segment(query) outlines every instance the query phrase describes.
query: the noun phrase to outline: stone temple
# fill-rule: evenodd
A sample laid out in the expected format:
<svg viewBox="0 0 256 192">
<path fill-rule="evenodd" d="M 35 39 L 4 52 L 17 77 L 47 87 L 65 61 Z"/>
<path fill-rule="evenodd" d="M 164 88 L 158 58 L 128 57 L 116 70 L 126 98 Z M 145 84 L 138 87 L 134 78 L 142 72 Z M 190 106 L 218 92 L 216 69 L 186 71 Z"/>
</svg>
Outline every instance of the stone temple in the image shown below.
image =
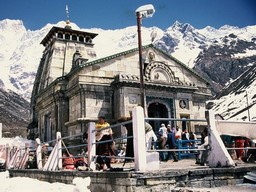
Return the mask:
<svg viewBox="0 0 256 192">
<path fill-rule="evenodd" d="M 84 132 L 87 128 L 88 122 L 96 121 L 98 116 L 105 116 L 108 122 L 113 123 L 117 120 L 124 117 L 129 117 L 133 107 L 141 104 L 139 53 L 137 48 L 132 49 L 102 58 L 97 58 L 97 54 L 94 49 L 93 39 L 99 34 L 78 30 L 73 30 L 67 22 L 66 28 L 53 27 L 40 43 L 45 47 L 38 69 L 33 89 L 31 100 L 31 121 L 29 126 L 30 134 L 37 134 L 42 141 L 46 141 L 54 139 L 58 131 L 64 136 L 74 135 Z M 151 44 L 142 47 L 143 70 L 145 93 L 145 109 L 147 117 L 160 118 L 195 119 L 205 119 L 205 102 L 211 95 L 210 86 L 209 82 L 183 63 Z M 205 123 L 193 121 L 165 121 L 164 123 L 171 123 L 185 128 L 189 131 L 194 131 L 199 132 Z M 155 121 L 149 121 L 156 132 L 162 122 Z"/>
</svg>

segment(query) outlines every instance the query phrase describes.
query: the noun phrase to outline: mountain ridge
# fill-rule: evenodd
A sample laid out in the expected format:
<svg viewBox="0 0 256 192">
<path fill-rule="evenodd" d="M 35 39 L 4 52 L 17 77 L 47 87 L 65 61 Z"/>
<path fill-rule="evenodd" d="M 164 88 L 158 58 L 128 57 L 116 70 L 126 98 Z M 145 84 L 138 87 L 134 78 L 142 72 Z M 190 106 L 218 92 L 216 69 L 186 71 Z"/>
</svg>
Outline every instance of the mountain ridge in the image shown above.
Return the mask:
<svg viewBox="0 0 256 192">
<path fill-rule="evenodd" d="M 40 43 L 43 38 L 51 28 L 53 26 L 65 26 L 65 22 L 61 21 L 56 24 L 47 24 L 42 29 L 34 31 L 26 30 L 21 20 L 11 20 L 7 19 L 0 22 L 0 43 L 8 46 L 7 47 L 8 51 L 0 47 L 0 61 L 3 62 L 4 70 L 0 74 L 5 88 L 10 89 L 22 95 L 25 99 L 29 100 L 32 89 L 33 81 L 44 48 Z M 153 43 L 158 47 L 190 67 L 193 68 L 197 61 L 196 60 L 200 53 L 202 53 L 204 49 L 208 49 L 213 43 L 219 46 L 223 46 L 222 38 L 223 39 L 232 33 L 238 37 L 240 35 L 242 39 L 248 40 L 252 34 L 250 31 L 256 30 L 256 26 L 252 26 L 241 28 L 225 25 L 217 29 L 208 26 L 202 29 L 196 29 L 191 25 L 187 23 L 183 24 L 177 21 L 164 31 L 156 27 L 146 28 L 142 26 L 142 38 L 143 44 L 147 44 L 151 43 L 151 39 L 150 35 L 153 31 L 157 33 L 156 37 Z M 131 26 L 123 29 L 113 30 L 91 29 L 80 29 L 100 34 L 94 39 L 96 53 L 98 58 L 107 56 L 136 47 L 137 47 L 137 31 L 136 26 Z M 10 29 L 21 31 L 18 37 L 12 41 L 14 35 Z M 70 25 L 75 29 L 79 29 L 79 27 L 73 23 Z M 102 47 L 108 47 L 108 50 L 102 50 Z M 251 35 L 244 35 L 244 31 Z M 7 30 L 8 33 L 3 33 Z"/>
<path fill-rule="evenodd" d="M 254 33 L 256 30 L 256 25 L 239 28 L 235 26 L 224 25 L 218 29 L 208 26 L 202 29 L 197 29 L 188 23 L 181 23 L 177 21 L 164 31 L 157 27 L 146 28 L 142 26 L 142 39 L 143 45 L 153 43 L 157 47 L 176 58 L 189 67 L 194 69 L 206 78 L 210 80 L 213 86 L 213 90 L 219 100 L 223 96 L 221 92 L 223 88 L 235 80 L 242 74 L 255 64 L 256 46 L 256 37 Z M 56 24 L 47 24 L 42 28 L 34 31 L 26 29 L 22 21 L 8 19 L 0 21 L 0 56 L 1 69 L 0 74 L 0 89 L 4 91 L 13 91 L 20 95 L 28 102 L 29 102 L 36 73 L 44 47 L 39 43 L 53 26 L 65 27 L 66 23 L 62 20 Z M 97 56 L 96 59 L 112 55 L 116 53 L 134 48 L 138 46 L 137 37 L 137 26 L 130 26 L 126 28 L 113 30 L 104 30 L 99 28 L 87 29 L 80 29 L 75 23 L 71 23 L 72 29 L 82 30 L 99 34 L 94 40 L 95 48 Z M 215 99 L 209 102 L 216 112 L 224 113 L 215 106 L 220 104 Z M 152 32 L 156 33 L 156 37 L 152 43 L 151 35 Z M 102 49 L 102 47 L 107 47 L 107 49 Z M 218 103 L 215 105 L 212 102 Z M 27 111 L 30 111 L 28 106 Z"/>
</svg>

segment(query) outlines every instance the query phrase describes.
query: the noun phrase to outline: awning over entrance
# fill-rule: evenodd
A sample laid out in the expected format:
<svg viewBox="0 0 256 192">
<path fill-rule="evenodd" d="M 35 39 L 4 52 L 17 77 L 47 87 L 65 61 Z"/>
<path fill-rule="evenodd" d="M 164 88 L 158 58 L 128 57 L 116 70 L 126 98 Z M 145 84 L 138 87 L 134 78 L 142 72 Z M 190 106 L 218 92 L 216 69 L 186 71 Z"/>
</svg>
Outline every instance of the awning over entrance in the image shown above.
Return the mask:
<svg viewBox="0 0 256 192">
<path fill-rule="evenodd" d="M 216 127 L 218 131 L 221 135 L 240 136 L 248 138 L 252 140 L 254 141 L 252 142 L 256 142 L 256 123 L 252 122 L 245 122 L 233 121 L 217 120 L 216 123 Z"/>
</svg>

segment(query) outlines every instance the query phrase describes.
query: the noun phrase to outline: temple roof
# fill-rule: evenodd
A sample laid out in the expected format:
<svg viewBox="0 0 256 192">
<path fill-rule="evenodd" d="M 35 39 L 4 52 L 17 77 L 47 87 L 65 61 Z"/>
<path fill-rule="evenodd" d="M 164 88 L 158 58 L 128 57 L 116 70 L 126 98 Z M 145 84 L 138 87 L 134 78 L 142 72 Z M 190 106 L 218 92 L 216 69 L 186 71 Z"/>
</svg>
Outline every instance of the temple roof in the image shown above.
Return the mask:
<svg viewBox="0 0 256 192">
<path fill-rule="evenodd" d="M 49 40 L 53 37 L 55 33 L 59 32 L 66 33 L 74 34 L 78 35 L 87 36 L 91 37 L 92 40 L 94 38 L 99 34 L 87 32 L 78 30 L 74 30 L 70 28 L 66 28 L 58 27 L 55 26 L 51 28 L 51 29 L 45 37 L 41 42 L 41 44 L 43 44 L 45 46 Z"/>
<path fill-rule="evenodd" d="M 120 52 L 116 54 L 101 58 L 90 62 L 85 62 L 87 63 L 80 64 L 78 68 L 81 68 L 93 65 L 99 64 L 99 63 L 107 61 L 118 57 L 121 56 L 125 55 L 138 51 L 138 48 L 134 48 L 129 50 L 121 52 Z M 194 70 L 190 68 L 186 65 L 180 61 L 169 54 L 168 54 L 160 49 L 156 47 L 152 44 L 150 44 L 143 46 L 142 49 L 146 49 L 151 47 L 152 48 L 162 53 L 171 59 L 176 62 L 180 65 L 181 65 L 185 68 L 191 72 L 196 76 L 200 78 L 202 80 L 209 84 L 211 84 L 210 83 L 207 79 L 203 77 Z M 74 71 L 70 72 L 73 73 Z"/>
</svg>

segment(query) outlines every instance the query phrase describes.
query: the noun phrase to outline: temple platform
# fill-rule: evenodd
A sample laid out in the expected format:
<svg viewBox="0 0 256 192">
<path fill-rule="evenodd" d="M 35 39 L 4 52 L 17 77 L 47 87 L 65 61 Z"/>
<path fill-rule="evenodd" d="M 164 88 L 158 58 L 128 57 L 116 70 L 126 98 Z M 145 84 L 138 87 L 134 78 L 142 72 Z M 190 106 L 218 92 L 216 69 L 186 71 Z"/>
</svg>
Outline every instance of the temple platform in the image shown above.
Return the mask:
<svg viewBox="0 0 256 192">
<path fill-rule="evenodd" d="M 25 170 L 9 170 L 11 177 L 28 177 L 50 182 L 59 182 L 71 184 L 75 177 L 91 177 L 90 189 L 92 192 L 111 191 L 126 192 L 141 191 L 145 192 L 156 191 L 171 191 L 176 188 L 184 188 L 188 187 L 199 188 L 208 188 L 206 189 L 225 186 L 235 186 L 244 182 L 244 176 L 249 172 L 256 170 L 256 163 L 245 163 L 241 161 L 236 161 L 236 166 L 232 167 L 211 168 L 208 166 L 202 166 L 195 164 L 195 159 L 183 159 L 176 162 L 170 160 L 166 162 L 160 162 L 160 169 L 158 170 L 140 172 L 134 171 L 134 163 L 126 163 L 123 167 L 123 163 L 118 163 L 112 164 L 113 170 L 109 171 L 53 171 L 31 170 L 33 169 Z"/>
</svg>

